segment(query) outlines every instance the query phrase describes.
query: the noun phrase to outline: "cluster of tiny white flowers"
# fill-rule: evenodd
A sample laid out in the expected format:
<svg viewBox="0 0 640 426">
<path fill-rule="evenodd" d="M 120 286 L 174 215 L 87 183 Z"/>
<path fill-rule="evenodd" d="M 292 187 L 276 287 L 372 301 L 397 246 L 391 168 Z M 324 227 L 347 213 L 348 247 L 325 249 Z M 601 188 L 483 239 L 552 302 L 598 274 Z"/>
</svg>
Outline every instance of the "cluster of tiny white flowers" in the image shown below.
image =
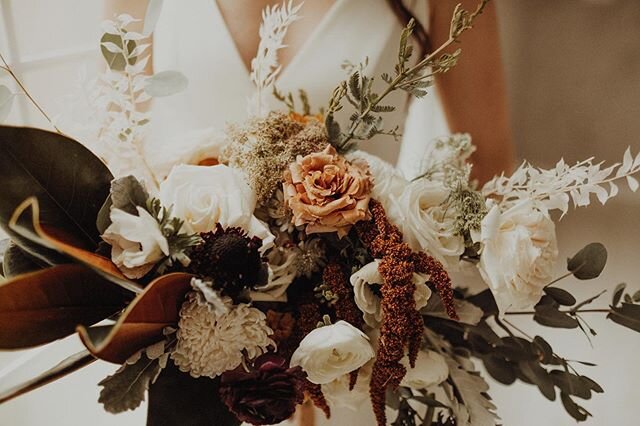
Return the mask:
<svg viewBox="0 0 640 426">
<path fill-rule="evenodd" d="M 638 181 L 633 175 L 640 172 L 640 153 L 634 158 L 628 147 L 624 155 L 623 162 L 604 168 L 602 163 L 594 164 L 592 158 L 570 166 L 561 159 L 554 168 L 548 170 L 537 168 L 525 162 L 509 177 L 502 175 L 495 178 L 486 184 L 483 189 L 483 193 L 486 197 L 499 198 L 503 209 L 527 199 L 534 201 L 539 208 L 546 211 L 557 209 L 562 211 L 563 216 L 568 210 L 570 200 L 577 207 L 590 205 L 592 193 L 603 204 L 619 193 L 619 188 L 616 182 L 625 179 L 630 189 L 635 192 L 639 185 Z"/>
<path fill-rule="evenodd" d="M 228 312 L 219 307 L 213 308 L 202 293 L 194 291 L 188 294 L 181 308 L 178 326 L 176 347 L 171 356 L 175 363 L 181 371 L 190 373 L 192 377 L 206 376 L 212 378 L 241 365 L 245 356 L 252 359 L 264 353 L 269 346 L 275 346 L 274 342 L 269 336 L 274 332 L 267 326 L 265 313 L 246 304 L 233 305 L 231 299 L 225 297 L 221 298 Z"/>
</svg>

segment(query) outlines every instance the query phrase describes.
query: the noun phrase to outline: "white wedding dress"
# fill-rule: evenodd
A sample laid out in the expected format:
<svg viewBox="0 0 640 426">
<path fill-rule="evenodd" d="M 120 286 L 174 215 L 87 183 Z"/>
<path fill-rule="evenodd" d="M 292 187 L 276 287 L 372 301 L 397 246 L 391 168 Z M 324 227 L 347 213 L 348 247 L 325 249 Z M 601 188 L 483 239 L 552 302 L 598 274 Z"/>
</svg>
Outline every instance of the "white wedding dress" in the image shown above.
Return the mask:
<svg viewBox="0 0 640 426">
<path fill-rule="evenodd" d="M 154 99 L 152 122 L 151 153 L 159 145 L 178 146 L 187 134 L 212 127 L 222 131 L 228 122 L 241 122 L 247 118 L 247 102 L 254 90 L 249 73 L 228 30 L 215 0 L 166 0 L 154 34 L 154 71 L 175 70 L 182 72 L 190 81 L 187 90 L 175 96 Z M 396 60 L 401 24 L 384 0 L 336 0 L 306 41 L 300 51 L 294 52 L 293 60 L 281 71 L 277 81 L 279 91 L 297 93 L 299 89 L 307 90 L 313 110 L 325 107 L 333 90 L 347 76 L 341 66 L 345 60 L 358 64 L 368 58 L 367 72 L 381 83 L 379 76 L 384 72 L 392 72 Z M 380 136 L 361 144 L 361 149 L 371 152 L 400 167 L 408 177 L 413 177 L 418 171 L 428 143 L 433 138 L 447 133 L 446 125 L 434 91 L 421 101 L 409 103 L 406 93 L 397 93 L 387 102 L 397 106 L 397 110 L 384 116 L 385 127 L 390 129 L 399 126 L 404 135 L 402 143 L 387 136 Z M 415 4 L 414 13 L 426 22 L 428 2 L 413 0 L 408 4 Z M 272 98 L 272 108 L 281 109 L 285 106 Z M 304 5 L 300 13 L 304 21 Z"/>
</svg>

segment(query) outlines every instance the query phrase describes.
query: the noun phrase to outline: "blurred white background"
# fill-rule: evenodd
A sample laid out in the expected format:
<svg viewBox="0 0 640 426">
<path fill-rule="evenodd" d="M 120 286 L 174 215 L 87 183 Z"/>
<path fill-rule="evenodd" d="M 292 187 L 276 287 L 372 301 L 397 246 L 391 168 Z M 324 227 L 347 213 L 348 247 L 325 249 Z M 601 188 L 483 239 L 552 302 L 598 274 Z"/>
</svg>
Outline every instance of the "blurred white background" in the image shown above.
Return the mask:
<svg viewBox="0 0 640 426">
<path fill-rule="evenodd" d="M 542 166 L 549 166 L 563 156 L 570 162 L 590 156 L 603 160 L 618 161 L 627 146 L 640 151 L 640 0 L 497 0 L 501 17 L 504 58 L 508 76 L 514 137 L 520 156 Z M 63 96 L 75 88 L 80 70 L 86 67 L 90 75 L 97 70 L 97 51 L 102 0 L 0 0 L 0 50 L 46 111 L 53 115 L 62 110 Z M 569 358 L 597 362 L 598 368 L 584 367 L 581 371 L 602 384 L 606 392 L 583 404 L 594 416 L 586 425 L 637 425 L 636 406 L 639 396 L 640 366 L 637 362 L 640 340 L 639 335 L 616 326 L 593 314 L 589 323 L 601 333 L 593 339 L 593 348 L 576 330 L 556 331 L 532 325 L 530 320 L 519 318 L 518 324 L 531 333 L 545 335 L 558 352 Z M 640 236 L 640 196 L 627 193 L 605 207 L 594 205 L 590 208 L 571 212 L 559 225 L 559 240 L 564 257 L 571 255 L 589 241 L 601 241 L 609 248 L 610 262 L 598 283 L 567 280 L 564 284 L 582 299 L 594 294 L 604 285 L 612 289 L 618 282 L 627 281 L 632 288 L 640 290 L 640 265 L 637 261 Z M 0 407 L 0 425 L 14 426 L 67 425 L 143 425 L 145 416 L 145 407 L 131 413 L 115 416 L 105 413 L 96 402 L 99 390 L 97 382 L 116 368 L 111 365 L 96 363 L 81 372 Z M 492 393 L 506 426 L 569 425 L 574 424 L 558 402 L 547 402 L 534 387 L 522 384 L 508 387 L 492 383 Z M 48 355 L 39 352 L 19 353 L 0 353 L 0 386 L 4 387 L 35 374 L 80 348 L 77 338 L 72 337 L 44 349 Z M 9 119 L 10 123 L 47 127 L 46 123 L 23 97 L 19 96 Z M 5 372 L 16 367 L 23 362 L 23 372 L 5 377 Z M 611 294 L 604 296 L 598 306 L 606 306 Z M 0 75 L 0 84 L 13 85 L 8 79 Z"/>
</svg>

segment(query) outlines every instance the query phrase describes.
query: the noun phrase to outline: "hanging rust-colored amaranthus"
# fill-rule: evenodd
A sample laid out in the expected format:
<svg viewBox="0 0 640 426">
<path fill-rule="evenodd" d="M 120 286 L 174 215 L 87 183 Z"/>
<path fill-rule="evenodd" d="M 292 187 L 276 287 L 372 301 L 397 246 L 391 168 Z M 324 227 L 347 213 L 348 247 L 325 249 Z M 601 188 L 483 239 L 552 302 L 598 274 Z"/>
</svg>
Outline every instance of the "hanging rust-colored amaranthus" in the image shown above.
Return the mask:
<svg viewBox="0 0 640 426">
<path fill-rule="evenodd" d="M 318 323 L 322 321 L 322 313 L 316 303 L 306 303 L 299 305 L 298 310 L 299 314 L 294 333 L 297 341 L 295 347 L 299 344 L 303 337 L 315 329 Z M 305 378 L 304 387 L 305 391 L 315 406 L 323 412 L 328 419 L 331 414 L 330 408 L 322 392 L 321 385 L 315 384 Z"/>
<path fill-rule="evenodd" d="M 442 274 L 447 274 L 438 263 L 433 263 L 428 255 L 416 255 L 403 240 L 402 235 L 398 228 L 388 221 L 383 206 L 375 200 L 371 200 L 369 207 L 372 215 L 371 221 L 357 223 L 356 228 L 359 236 L 373 257 L 381 259 L 377 269 L 383 278 L 383 283 L 380 288 L 383 319 L 380 330 L 379 347 L 373 367 L 370 385 L 370 395 L 378 426 L 386 425 L 385 403 L 387 387 L 397 388 L 406 373 L 406 369 L 400 362 L 405 354 L 405 347 L 408 347 L 410 366 L 414 367 L 418 352 L 420 348 L 424 324 L 422 317 L 416 308 L 414 296 L 415 286 L 412 279 L 414 272 L 433 273 L 438 286 L 450 285 L 450 280 Z M 438 287 L 440 294 L 448 294 L 445 290 Z"/>
<path fill-rule="evenodd" d="M 332 293 L 338 297 L 333 305 L 336 314 L 337 320 L 344 320 L 362 331 L 364 324 L 362 313 L 355 302 L 353 288 L 343 267 L 336 261 L 328 263 L 323 272 L 323 283 L 328 286 Z"/>
<path fill-rule="evenodd" d="M 454 296 L 450 277 L 440 262 L 434 258 L 424 253 L 414 253 L 417 273 L 418 272 L 429 274 L 430 280 L 435 286 L 441 299 L 449 318 L 458 320 L 459 318 L 456 312 L 454 302 Z"/>
</svg>

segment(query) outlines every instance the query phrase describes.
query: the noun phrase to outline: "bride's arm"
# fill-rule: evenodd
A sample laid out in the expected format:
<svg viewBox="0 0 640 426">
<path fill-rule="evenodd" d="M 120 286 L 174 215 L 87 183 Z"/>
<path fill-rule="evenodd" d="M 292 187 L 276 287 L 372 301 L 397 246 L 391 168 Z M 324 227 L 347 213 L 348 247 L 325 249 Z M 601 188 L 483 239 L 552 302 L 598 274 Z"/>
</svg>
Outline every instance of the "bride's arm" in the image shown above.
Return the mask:
<svg viewBox="0 0 640 426">
<path fill-rule="evenodd" d="M 142 32 L 143 28 L 143 20 L 149 0 L 104 0 L 104 13 L 103 15 L 105 19 L 112 19 L 116 16 L 125 13 L 130 15 L 135 18 L 141 21 L 133 23 L 129 27 L 131 31 Z M 144 71 L 149 75 L 153 74 L 152 64 L 153 62 L 151 57 Z M 152 43 L 152 36 L 148 42 Z M 152 52 L 153 48 L 147 51 Z"/>
<path fill-rule="evenodd" d="M 454 132 L 469 132 L 478 149 L 473 158 L 474 164 L 474 175 L 482 183 L 504 170 L 509 171 L 514 165 L 514 148 L 512 144 L 503 67 L 501 57 L 495 4 L 492 0 L 487 6 L 484 12 L 476 21 L 474 27 L 461 37 L 461 47 L 463 52 L 457 65 L 451 72 L 438 76 L 436 82 L 450 129 Z M 431 0 L 430 5 L 430 36 L 435 47 L 445 42 L 448 37 L 452 13 L 456 3 L 462 3 L 466 10 L 475 10 L 479 0 Z"/>
</svg>

